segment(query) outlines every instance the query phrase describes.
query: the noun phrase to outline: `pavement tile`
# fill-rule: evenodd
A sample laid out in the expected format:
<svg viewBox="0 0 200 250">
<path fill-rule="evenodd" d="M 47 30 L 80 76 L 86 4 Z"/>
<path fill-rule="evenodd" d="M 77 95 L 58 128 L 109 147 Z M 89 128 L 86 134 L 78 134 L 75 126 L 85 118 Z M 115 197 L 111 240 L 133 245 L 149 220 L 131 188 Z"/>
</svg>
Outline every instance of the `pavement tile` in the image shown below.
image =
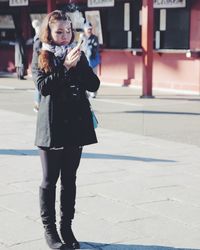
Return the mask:
<svg viewBox="0 0 200 250">
<path fill-rule="evenodd" d="M 128 242 L 129 239 L 137 239 L 138 237 L 139 236 L 132 232 L 122 228 L 120 226 L 105 220 L 96 218 L 94 216 L 81 213 L 78 213 L 75 217 L 73 225 L 75 236 L 82 242 L 87 242 L 100 243 L 107 244 L 116 243 L 123 240 Z"/>
<path fill-rule="evenodd" d="M 111 174 L 105 172 L 101 172 L 95 173 L 91 171 L 92 172 L 85 172 L 84 165 L 83 167 L 83 162 L 81 162 L 81 165 L 78 171 L 77 178 L 77 185 L 80 186 L 94 185 L 98 184 L 109 183 L 113 181 L 113 179 L 117 178 L 119 176 L 124 174 L 125 175 L 127 174 L 126 171 L 122 170 L 116 170 L 112 172 L 112 171 L 110 172 Z"/>
<path fill-rule="evenodd" d="M 3 196 L 8 195 L 9 194 L 18 193 L 21 191 L 17 190 L 16 189 L 16 188 L 11 186 L 11 185 L 1 183 L 0 186 L 0 197 Z"/>
<path fill-rule="evenodd" d="M 10 246 L 24 242 L 41 238 L 43 234 L 41 225 L 19 215 L 13 212 L 9 211 L 5 211 L 0 213 L 0 226 L 1 224 L 0 231 L 0 242 L 7 246 Z"/>
<path fill-rule="evenodd" d="M 39 179 L 35 180 L 33 180 L 21 182 L 15 182 L 10 184 L 9 186 L 15 189 L 16 191 L 21 192 L 28 192 L 32 193 L 36 195 L 38 195 L 38 189 L 41 182 L 41 180 Z"/>
<path fill-rule="evenodd" d="M 4 212 L 6 210 L 4 208 L 0 207 L 0 212 Z"/>
<path fill-rule="evenodd" d="M 9 249 L 5 247 L 0 245 L 0 250 L 7 250 Z"/>
<path fill-rule="evenodd" d="M 154 239 L 154 244 L 160 244 L 162 241 L 169 245 L 167 246 L 190 248 L 198 248 L 200 245 L 199 230 L 198 228 L 194 228 L 190 226 L 187 226 L 182 223 L 167 217 L 157 215 L 152 217 L 126 222 L 119 223 L 121 227 L 125 227 L 128 230 L 132 230 L 133 232 L 146 238 Z"/>
<path fill-rule="evenodd" d="M 39 211 L 39 200 L 38 195 L 35 195 L 29 192 L 22 192 L 20 193 L 16 193 L 3 196 L 0 196 L 0 206 L 4 208 L 5 209 L 12 211 L 24 217 L 32 218 L 32 220 L 36 220 L 39 216 L 40 218 Z"/>
<path fill-rule="evenodd" d="M 199 208 L 197 207 L 193 207 L 189 205 L 183 204 L 181 202 L 170 200 L 166 201 L 154 202 L 142 204 L 140 204 L 136 206 L 143 209 L 146 211 L 150 211 L 155 214 L 164 216 L 172 219 L 192 227 L 196 227 L 200 225 Z"/>
<path fill-rule="evenodd" d="M 91 216 L 98 219 L 102 219 L 106 221 L 111 221 L 109 222 L 116 223 L 122 221 L 136 220 L 142 218 L 148 217 L 152 214 L 147 212 L 146 212 L 137 208 L 129 206 L 119 201 L 117 202 L 107 198 L 99 196 L 96 196 L 92 197 L 88 197 L 77 199 L 76 206 L 77 211 Z M 87 204 L 87 206 L 84 205 Z"/>
<path fill-rule="evenodd" d="M 33 240 L 25 242 L 21 242 L 23 243 L 13 245 L 7 249 L 14 250 L 28 249 L 31 250 L 49 250 L 49 248 L 46 243 L 44 239 L 40 239 L 38 240 Z"/>
<path fill-rule="evenodd" d="M 192 207 L 200 207 L 200 203 L 199 194 L 195 191 L 197 190 L 189 187 L 183 187 L 179 188 L 175 187 L 166 187 L 164 188 L 156 188 L 152 191 L 155 191 L 155 193 L 160 194 L 167 196 L 170 200 L 174 200 Z"/>
<path fill-rule="evenodd" d="M 38 160 L 35 156 L 27 156 L 21 155 L 17 156 L 13 155 L 15 156 L 7 156 L 7 162 L 9 163 L 9 167 L 6 167 L 2 168 L 2 173 L 0 176 L 0 182 L 5 183 L 9 183 L 9 184 L 17 182 L 31 181 L 34 180 L 41 179 L 41 168 L 40 164 Z"/>
<path fill-rule="evenodd" d="M 120 201 L 121 203 L 128 204 L 131 206 L 142 203 L 149 203 L 159 201 L 168 200 L 168 197 L 164 194 L 158 194 L 151 190 L 146 190 L 141 187 L 136 185 L 133 180 L 128 182 L 112 183 L 105 183 L 100 185 L 86 186 L 82 186 L 77 188 L 77 193 L 83 194 L 98 195 L 106 198 L 111 200 Z"/>
</svg>

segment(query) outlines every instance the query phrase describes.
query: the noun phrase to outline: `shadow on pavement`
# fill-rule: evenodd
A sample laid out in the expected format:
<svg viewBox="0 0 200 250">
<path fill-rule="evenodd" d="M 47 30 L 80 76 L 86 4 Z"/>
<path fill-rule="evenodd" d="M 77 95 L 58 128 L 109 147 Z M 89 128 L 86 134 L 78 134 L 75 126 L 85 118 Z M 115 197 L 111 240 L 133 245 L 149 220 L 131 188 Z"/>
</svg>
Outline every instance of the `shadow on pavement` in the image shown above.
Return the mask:
<svg viewBox="0 0 200 250">
<path fill-rule="evenodd" d="M 122 94 L 124 95 L 120 94 L 121 95 L 114 93 L 112 94 L 101 94 L 103 95 L 99 94 L 98 97 L 98 99 L 109 99 L 107 100 L 114 99 L 128 99 L 132 100 L 134 98 L 132 97 L 139 98 L 139 95 L 137 94 L 132 93 L 130 94 Z"/>
<path fill-rule="evenodd" d="M 17 75 L 14 71 L 13 73 L 0 71 L 0 78 L 17 78 Z"/>
<path fill-rule="evenodd" d="M 136 161 L 153 162 L 168 162 L 172 163 L 173 162 L 177 162 L 173 160 L 160 159 L 154 158 L 138 157 L 130 156 L 120 155 L 104 154 L 87 153 L 83 153 L 83 158 L 101 159 L 116 160 L 125 160 Z"/>
<path fill-rule="evenodd" d="M 126 111 L 123 113 L 137 113 L 141 114 L 139 113 L 146 114 L 154 114 L 169 115 L 187 115 L 196 116 L 200 116 L 200 113 L 186 112 L 178 112 L 162 111 L 156 111 L 142 110 L 139 110 L 135 111 Z"/>
<path fill-rule="evenodd" d="M 108 244 L 98 243 L 88 242 L 85 242 L 81 243 L 81 249 L 88 249 L 107 250 L 198 250 L 200 249 L 182 248 L 178 248 L 162 246 L 144 245 L 136 245 L 118 244 Z"/>
<path fill-rule="evenodd" d="M 200 99 L 199 95 L 180 97 L 182 96 L 173 96 L 173 93 L 172 96 L 168 97 L 163 96 L 159 95 L 155 95 L 153 100 L 158 100 L 163 101 L 161 100 L 178 101 L 200 101 Z M 133 98 L 135 98 L 141 100 L 140 95 L 138 94 L 133 93 L 129 94 L 129 93 L 123 95 L 121 94 L 111 93 L 113 94 L 101 94 L 101 92 L 98 96 L 98 99 L 128 99 L 133 100 Z"/>
<path fill-rule="evenodd" d="M 193 96 L 190 97 L 186 96 L 188 97 L 156 97 L 156 99 L 163 100 L 167 100 L 172 101 L 170 100 L 180 101 L 178 100 L 183 101 L 200 101 L 200 98 L 196 97 L 198 98 L 194 98 Z"/>
<path fill-rule="evenodd" d="M 138 157 L 122 155 L 107 154 L 89 153 L 83 153 L 82 158 L 93 159 L 97 159 L 116 160 L 121 160 L 134 161 L 153 162 L 161 162 L 170 163 L 174 163 L 177 161 L 171 160 L 154 158 L 142 157 Z M 0 155 L 7 155 L 26 156 L 38 156 L 38 150 L 30 150 L 24 149 L 26 150 L 20 149 L 22 150 L 14 149 L 0 149 Z"/>
</svg>

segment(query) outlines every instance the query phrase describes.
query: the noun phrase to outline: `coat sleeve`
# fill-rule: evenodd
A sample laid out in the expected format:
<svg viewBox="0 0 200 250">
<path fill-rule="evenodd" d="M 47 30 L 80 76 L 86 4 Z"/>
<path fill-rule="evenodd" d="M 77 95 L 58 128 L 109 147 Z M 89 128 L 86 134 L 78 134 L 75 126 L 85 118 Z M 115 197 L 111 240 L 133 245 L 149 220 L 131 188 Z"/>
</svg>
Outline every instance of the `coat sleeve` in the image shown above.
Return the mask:
<svg viewBox="0 0 200 250">
<path fill-rule="evenodd" d="M 41 42 L 40 42 L 39 38 L 35 40 L 34 39 L 33 49 L 32 60 L 31 65 L 32 77 L 35 84 L 36 85 L 37 85 L 36 78 L 35 78 L 37 74 L 38 66 L 38 58 L 41 46 Z"/>
<path fill-rule="evenodd" d="M 100 85 L 100 81 L 96 74 L 93 71 L 91 67 L 90 67 L 86 57 L 83 51 L 81 57 L 81 58 L 75 69 L 76 69 L 77 73 L 79 76 L 80 83 L 84 86 L 85 90 L 87 90 L 93 92 L 97 91 Z"/>
<path fill-rule="evenodd" d="M 42 70 L 38 69 L 37 65 L 32 73 L 34 81 L 36 84 L 36 86 L 41 94 L 41 95 L 45 96 L 52 95 L 56 95 L 62 91 L 69 82 L 73 81 L 73 79 L 78 79 L 78 80 L 85 90 L 87 90 L 93 92 L 97 91 L 99 87 L 100 83 L 98 77 L 94 74 L 92 69 L 89 65 L 84 53 L 82 53 L 81 58 L 79 62 L 75 68 L 71 68 L 68 70 L 62 65 L 61 64 L 58 68 L 57 66 L 54 71 L 50 73 L 46 73 Z"/>
<path fill-rule="evenodd" d="M 32 67 L 32 77 L 35 84 L 40 94 L 44 96 L 52 95 L 56 95 L 62 91 L 67 82 L 68 82 L 71 75 L 71 68 L 68 72 L 66 69 L 63 65 L 59 65 L 61 66 L 54 68 L 56 69 L 52 72 L 46 73 L 42 70 L 38 68 L 38 61 L 39 53 L 41 46 L 39 39 L 35 43 L 35 47 L 33 48 Z"/>
</svg>

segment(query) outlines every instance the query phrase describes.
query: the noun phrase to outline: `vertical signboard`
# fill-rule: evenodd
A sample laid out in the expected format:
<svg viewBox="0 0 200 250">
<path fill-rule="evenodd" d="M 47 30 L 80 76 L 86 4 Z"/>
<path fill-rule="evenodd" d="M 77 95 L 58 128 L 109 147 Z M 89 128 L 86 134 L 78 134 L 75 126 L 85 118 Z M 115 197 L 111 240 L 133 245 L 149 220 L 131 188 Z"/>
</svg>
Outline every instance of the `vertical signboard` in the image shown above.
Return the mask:
<svg viewBox="0 0 200 250">
<path fill-rule="evenodd" d="M 125 3 L 124 6 L 124 29 L 125 31 L 129 31 L 130 29 L 130 3 Z"/>
<path fill-rule="evenodd" d="M 85 14 L 86 20 L 90 22 L 93 26 L 93 31 L 96 36 L 98 36 L 99 43 L 102 44 L 103 44 L 103 40 L 102 29 L 101 24 L 100 13 L 97 9 L 97 11 L 85 11 Z"/>
</svg>

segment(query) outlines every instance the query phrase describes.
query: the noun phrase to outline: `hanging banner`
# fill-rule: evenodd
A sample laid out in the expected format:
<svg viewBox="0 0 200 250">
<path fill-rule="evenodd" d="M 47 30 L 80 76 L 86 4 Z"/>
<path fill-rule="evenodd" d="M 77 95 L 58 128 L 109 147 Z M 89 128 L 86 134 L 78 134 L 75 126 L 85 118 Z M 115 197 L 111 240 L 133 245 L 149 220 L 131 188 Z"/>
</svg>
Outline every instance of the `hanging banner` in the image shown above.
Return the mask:
<svg viewBox="0 0 200 250">
<path fill-rule="evenodd" d="M 154 0 L 154 8 L 181 8 L 186 7 L 186 0 Z"/>
<path fill-rule="evenodd" d="M 88 0 L 87 5 L 88 3 L 88 7 L 113 7 L 114 5 L 114 0 Z"/>
<path fill-rule="evenodd" d="M 28 6 L 29 2 L 29 0 L 9 0 L 9 6 L 14 6 L 12 7 L 17 6 Z"/>
</svg>

